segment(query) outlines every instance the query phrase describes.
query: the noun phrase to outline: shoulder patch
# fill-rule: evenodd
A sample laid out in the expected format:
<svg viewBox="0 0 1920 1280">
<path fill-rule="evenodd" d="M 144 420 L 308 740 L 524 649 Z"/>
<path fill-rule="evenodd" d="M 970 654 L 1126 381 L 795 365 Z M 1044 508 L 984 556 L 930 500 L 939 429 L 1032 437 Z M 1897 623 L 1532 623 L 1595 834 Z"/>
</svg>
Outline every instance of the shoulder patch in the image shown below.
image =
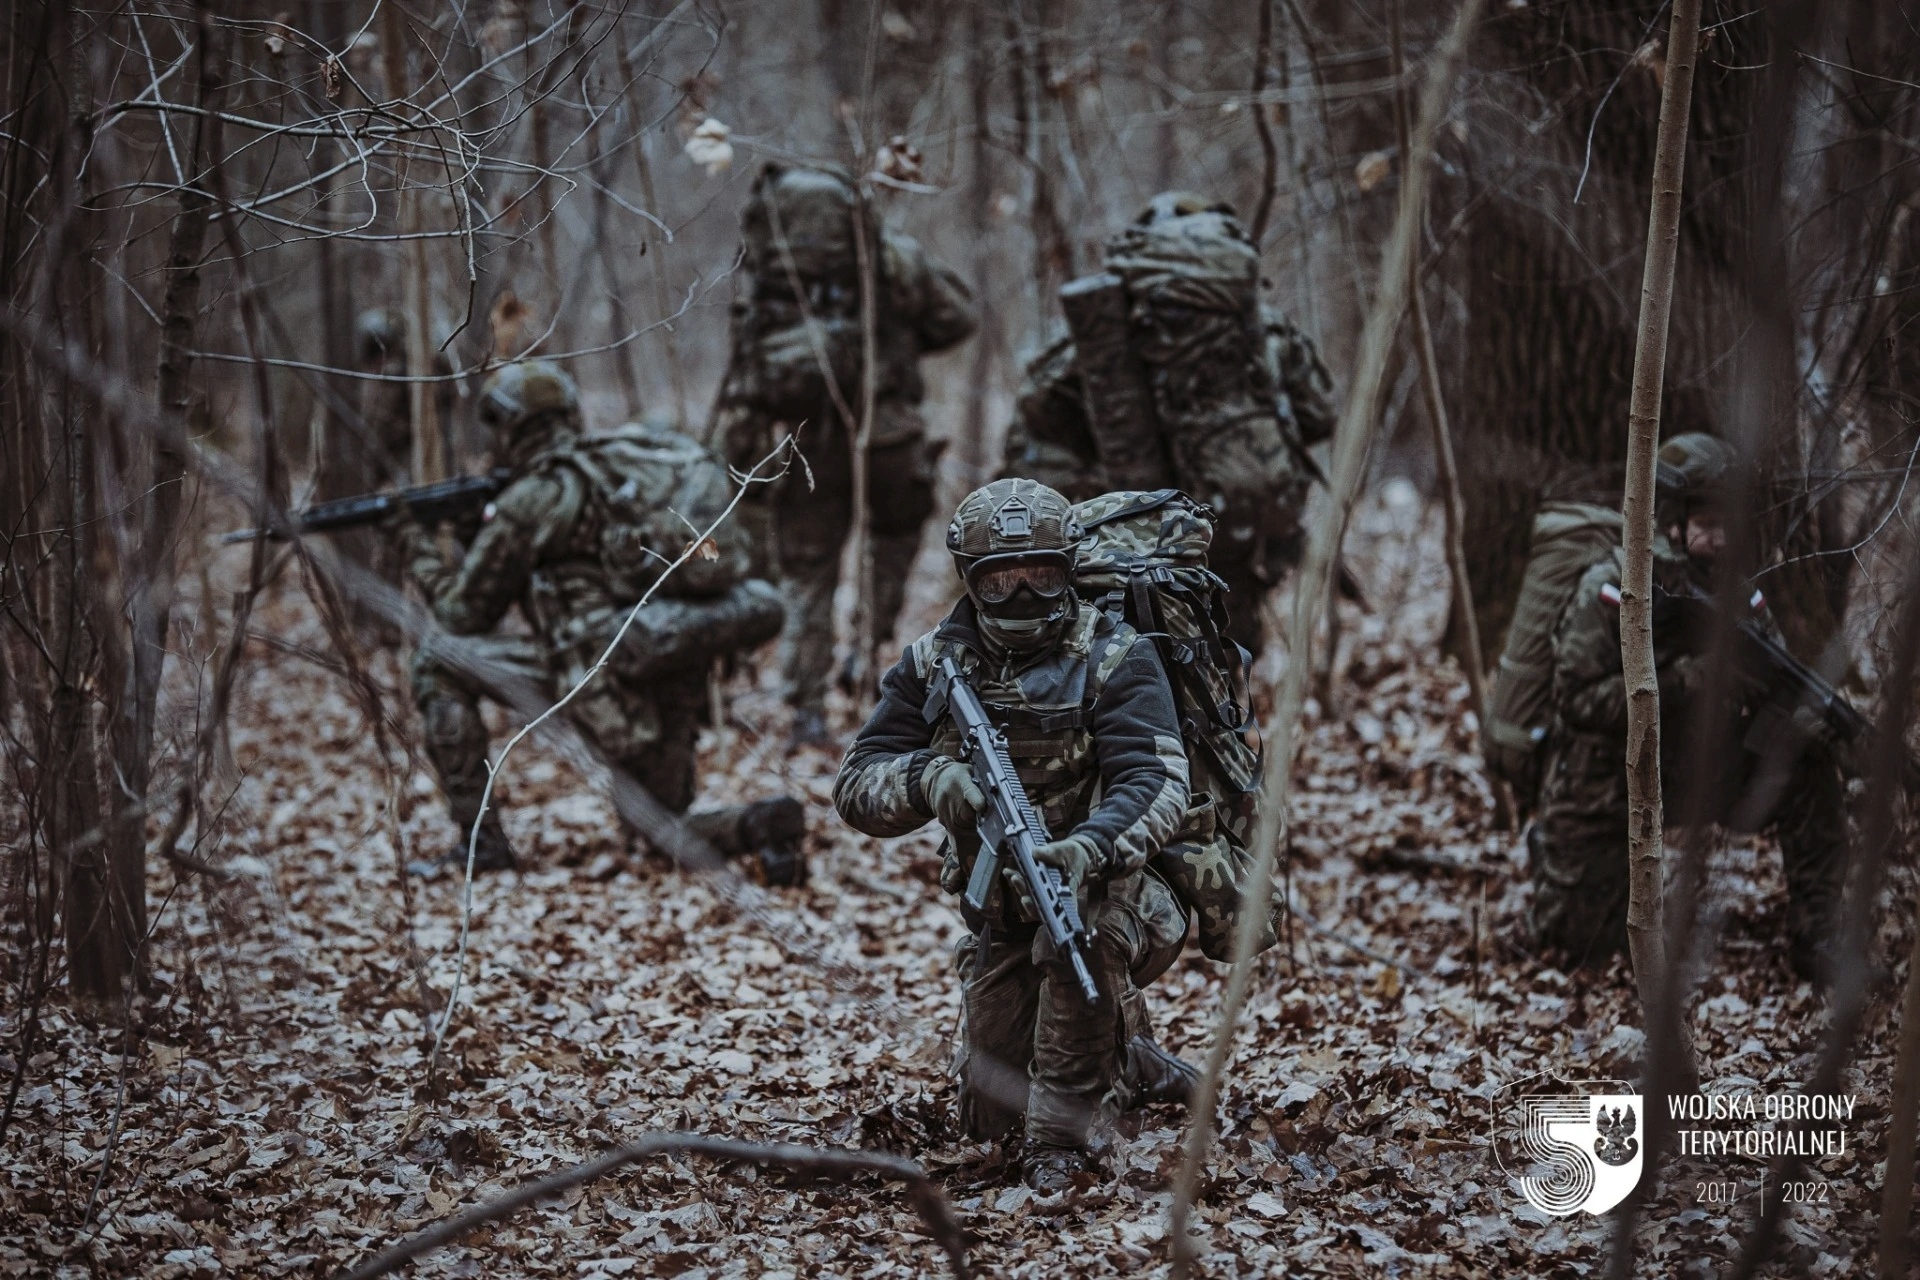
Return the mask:
<svg viewBox="0 0 1920 1280">
<path fill-rule="evenodd" d="M 1622 602 L 1621 588 L 1616 584 L 1609 582 L 1602 584 L 1599 590 L 1599 598 L 1605 603 L 1613 607 L 1619 607 Z"/>
</svg>

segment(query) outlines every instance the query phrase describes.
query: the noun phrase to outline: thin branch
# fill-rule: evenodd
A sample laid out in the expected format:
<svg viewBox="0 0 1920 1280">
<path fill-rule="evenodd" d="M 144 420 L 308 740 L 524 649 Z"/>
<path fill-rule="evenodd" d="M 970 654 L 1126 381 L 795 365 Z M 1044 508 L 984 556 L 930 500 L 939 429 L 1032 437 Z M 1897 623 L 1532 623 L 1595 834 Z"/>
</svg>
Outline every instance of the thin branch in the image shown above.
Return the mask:
<svg viewBox="0 0 1920 1280">
<path fill-rule="evenodd" d="M 1334 435 L 1330 496 L 1296 580 L 1292 634 L 1297 643 L 1264 738 L 1267 744 L 1259 820 L 1253 845 L 1256 859 L 1240 904 L 1231 973 L 1206 1064 L 1193 1093 L 1190 1122 L 1170 1211 L 1174 1280 L 1188 1275 L 1195 1261 L 1187 1224 L 1213 1136 L 1213 1114 L 1237 1022 L 1251 983 L 1255 945 L 1269 913 L 1277 851 L 1287 817 L 1288 788 L 1320 611 L 1326 602 L 1340 535 L 1358 487 L 1375 427 L 1392 341 L 1416 263 L 1418 226 L 1428 183 L 1427 157 L 1459 71 L 1482 0 L 1465 0 L 1441 45 L 1423 95 L 1393 230 L 1387 246 L 1377 295 L 1363 331 L 1353 390 Z"/>
<path fill-rule="evenodd" d="M 867 1172 L 908 1184 L 915 1206 L 932 1237 L 945 1253 L 954 1276 L 964 1280 L 969 1275 L 964 1234 L 944 1195 L 917 1163 L 889 1154 L 858 1150 L 814 1148 L 790 1144 L 763 1144 L 697 1134 L 656 1132 L 597 1158 L 532 1182 L 409 1238 L 340 1276 L 335 1280 L 375 1280 L 487 1223 L 498 1221 L 540 1201 L 593 1182 L 638 1161 L 660 1154 L 681 1153 L 703 1155 L 730 1162 L 769 1165 L 815 1176 L 845 1178 Z"/>
</svg>

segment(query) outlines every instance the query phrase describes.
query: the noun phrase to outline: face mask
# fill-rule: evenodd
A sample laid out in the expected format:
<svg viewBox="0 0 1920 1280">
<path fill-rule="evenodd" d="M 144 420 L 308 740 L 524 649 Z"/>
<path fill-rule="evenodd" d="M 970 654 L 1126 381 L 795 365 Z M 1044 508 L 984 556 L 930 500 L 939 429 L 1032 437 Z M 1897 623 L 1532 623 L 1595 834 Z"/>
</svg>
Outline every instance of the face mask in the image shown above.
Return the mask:
<svg viewBox="0 0 1920 1280">
<path fill-rule="evenodd" d="M 1062 601 L 1046 615 L 1032 618 L 1001 618 L 976 608 L 978 626 L 983 637 L 993 644 L 1014 654 L 1037 651 L 1056 640 L 1073 612 L 1068 605 L 1072 598 L 1070 592 L 1067 599 Z"/>
</svg>

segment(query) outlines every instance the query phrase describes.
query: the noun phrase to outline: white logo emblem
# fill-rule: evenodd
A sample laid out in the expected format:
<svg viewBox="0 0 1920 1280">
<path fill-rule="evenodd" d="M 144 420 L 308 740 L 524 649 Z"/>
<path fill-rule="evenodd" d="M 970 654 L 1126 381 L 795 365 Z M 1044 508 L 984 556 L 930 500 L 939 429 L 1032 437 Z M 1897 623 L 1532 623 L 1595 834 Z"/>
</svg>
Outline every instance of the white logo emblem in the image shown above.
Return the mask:
<svg viewBox="0 0 1920 1280">
<path fill-rule="evenodd" d="M 1582 1211 L 1602 1215 L 1619 1204 L 1637 1186 L 1643 1171 L 1645 1105 L 1641 1095 L 1622 1092 L 1597 1092 L 1580 1083 L 1564 1084 L 1558 1092 L 1541 1092 L 1542 1085 L 1561 1085 L 1560 1081 L 1535 1077 L 1509 1095 L 1500 1106 L 1500 1135 L 1496 1135 L 1495 1154 L 1502 1168 L 1514 1177 L 1527 1201 L 1543 1213 L 1558 1218 Z M 1604 1088 L 1617 1083 L 1590 1082 Z"/>
</svg>

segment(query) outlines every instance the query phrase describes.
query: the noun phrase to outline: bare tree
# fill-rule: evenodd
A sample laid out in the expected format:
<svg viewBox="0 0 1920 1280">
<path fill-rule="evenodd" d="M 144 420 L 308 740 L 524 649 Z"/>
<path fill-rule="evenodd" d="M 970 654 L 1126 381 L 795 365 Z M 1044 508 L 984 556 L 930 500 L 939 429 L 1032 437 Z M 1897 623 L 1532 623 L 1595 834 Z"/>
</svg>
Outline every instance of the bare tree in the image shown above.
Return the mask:
<svg viewBox="0 0 1920 1280">
<path fill-rule="evenodd" d="M 1693 71 L 1699 45 L 1699 0 L 1677 0 L 1673 7 L 1655 160 L 1654 197 L 1649 216 L 1640 330 L 1635 357 L 1623 515 L 1625 556 L 1621 588 L 1621 642 L 1628 711 L 1627 764 L 1629 819 L 1629 883 L 1628 936 L 1642 1002 L 1650 1017 L 1661 1008 L 1668 970 L 1663 907 L 1664 829 L 1660 765 L 1660 709 L 1652 626 L 1652 571 L 1655 530 L 1655 460 L 1676 257 Z"/>
</svg>

